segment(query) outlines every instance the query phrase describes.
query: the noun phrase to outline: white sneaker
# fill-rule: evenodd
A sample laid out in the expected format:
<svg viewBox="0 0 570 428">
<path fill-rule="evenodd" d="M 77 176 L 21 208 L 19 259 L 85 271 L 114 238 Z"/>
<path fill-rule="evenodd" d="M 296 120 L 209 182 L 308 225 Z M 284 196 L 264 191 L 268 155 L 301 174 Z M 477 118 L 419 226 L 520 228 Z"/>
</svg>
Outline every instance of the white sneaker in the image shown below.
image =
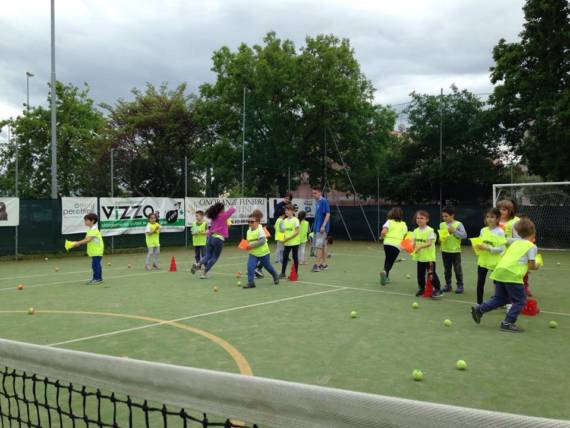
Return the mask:
<svg viewBox="0 0 570 428">
<path fill-rule="evenodd" d="M 206 272 L 202 272 L 199 278 L 202 279 L 208 279 L 209 277 L 208 278 L 208 273 Z"/>
<path fill-rule="evenodd" d="M 507 304 L 506 307 L 506 312 L 507 314 L 510 310 L 512 306 L 512 304 Z"/>
</svg>

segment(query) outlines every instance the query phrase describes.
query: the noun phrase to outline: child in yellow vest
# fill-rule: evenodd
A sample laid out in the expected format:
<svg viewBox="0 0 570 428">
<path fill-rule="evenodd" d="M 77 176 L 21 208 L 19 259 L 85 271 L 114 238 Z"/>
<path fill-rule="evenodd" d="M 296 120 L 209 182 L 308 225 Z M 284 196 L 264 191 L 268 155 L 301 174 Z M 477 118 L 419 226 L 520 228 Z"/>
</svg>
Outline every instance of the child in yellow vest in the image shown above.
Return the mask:
<svg viewBox="0 0 570 428">
<path fill-rule="evenodd" d="M 429 218 L 429 212 L 422 210 L 416 211 L 415 219 L 418 226 L 413 232 L 412 240 L 414 251 L 412 257 L 417 263 L 417 272 L 418 290 L 415 296 L 421 296 L 424 292 L 426 282 L 426 278 L 431 268 L 432 276 L 432 283 L 434 290 L 432 294 L 432 299 L 437 299 L 442 298 L 443 294 L 440 288 L 440 282 L 436 272 L 436 253 L 435 244 L 436 238 L 434 230 L 428 226 Z"/>
<path fill-rule="evenodd" d="M 73 248 L 83 245 L 87 245 L 87 255 L 92 259 L 92 278 L 86 284 L 98 284 L 102 282 L 102 259 L 104 252 L 104 241 L 97 225 L 98 221 L 98 216 L 92 212 L 84 216 L 84 223 L 89 228 L 84 239 L 73 243 Z"/>
<path fill-rule="evenodd" d="M 380 284 L 385 285 L 390 282 L 389 275 L 392 268 L 400 252 L 400 245 L 408 231 L 406 223 L 403 220 L 404 213 L 400 207 L 395 207 L 390 210 L 387 215 L 387 220 L 383 226 L 380 234 L 380 238 L 383 239 L 383 245 L 385 253 L 384 269 L 380 274 Z"/>
<path fill-rule="evenodd" d="M 204 211 L 198 210 L 195 214 L 195 220 L 192 224 L 191 233 L 192 231 L 192 241 L 195 253 L 195 260 L 198 264 L 202 258 L 205 257 L 206 249 L 207 238 L 208 232 L 207 233 L 208 225 L 204 218 Z"/>
<path fill-rule="evenodd" d="M 290 254 L 292 253 L 293 262 L 295 271 L 298 272 L 299 261 L 298 256 L 298 251 L 300 243 L 300 223 L 298 219 L 294 214 L 295 209 L 293 205 L 287 205 L 285 209 L 285 217 L 280 224 L 280 230 L 283 234 L 283 244 L 284 248 L 282 258 L 281 278 L 286 278 L 286 270 Z"/>
<path fill-rule="evenodd" d="M 516 240 L 520 239 L 515 226 L 520 221 L 520 217 L 516 216 L 517 207 L 514 201 L 510 200 L 502 200 L 497 203 L 497 207 L 501 212 L 500 227 L 504 230 L 507 241 L 507 245 L 511 245 Z M 525 294 L 529 297 L 533 297 L 529 287 L 528 274 L 523 278 Z"/>
<path fill-rule="evenodd" d="M 457 286 L 455 294 L 462 294 L 464 290 L 463 275 L 461 261 L 461 241 L 467 238 L 467 234 L 464 225 L 455 219 L 455 215 L 456 211 L 454 207 L 450 206 L 446 206 L 442 211 L 442 222 L 439 227 L 440 231 L 445 231 L 444 235 L 440 232 L 440 236 L 442 256 L 444 267 L 445 285 L 443 292 L 452 292 L 452 268 L 454 270 Z"/>
<path fill-rule="evenodd" d="M 270 251 L 265 232 L 263 227 L 260 223 L 259 215 L 255 214 L 250 214 L 248 221 L 248 227 L 246 238 L 250 247 L 247 267 L 248 283 L 242 288 L 246 289 L 255 288 L 256 286 L 254 281 L 256 269 L 260 266 L 264 268 L 272 275 L 275 285 L 279 285 L 279 275 L 270 263 Z"/>
<path fill-rule="evenodd" d="M 145 236 L 147 248 L 147 253 L 145 265 L 145 269 L 149 271 L 153 269 L 159 270 L 158 262 L 158 258 L 160 251 L 160 225 L 157 214 L 151 213 L 148 217 L 148 221 L 145 230 Z M 152 266 L 151 263 L 151 259 L 153 259 Z"/>
<path fill-rule="evenodd" d="M 301 265 L 306 265 L 305 253 L 306 249 L 306 245 L 308 241 L 309 228 L 310 228 L 309 222 L 306 219 L 306 215 L 305 211 L 301 211 L 298 213 L 298 217 L 300 224 L 300 234 L 299 257 L 299 261 Z"/>
<path fill-rule="evenodd" d="M 533 242 L 536 231 L 534 223 L 529 218 L 519 219 L 515 227 L 517 232 L 521 239 L 512 242 L 497 265 L 491 276 L 495 284 L 495 294 L 491 299 L 481 304 L 472 307 L 472 316 L 475 322 L 479 324 L 484 313 L 513 302 L 505 318 L 501 323 L 500 330 L 507 332 L 523 332 L 516 324 L 517 319 L 526 302 L 526 296 L 524 290 L 524 276 L 531 270 L 539 269 L 536 260 L 539 251 Z"/>
<path fill-rule="evenodd" d="M 275 223 L 274 228 L 275 226 L 275 239 L 276 243 L 275 258 L 275 263 L 282 263 L 283 256 L 284 246 L 283 247 L 284 234 L 281 229 L 281 225 L 285 217 L 285 212 L 283 212 L 278 218 Z"/>
<path fill-rule="evenodd" d="M 496 208 L 492 208 L 487 211 L 485 219 L 487 226 L 481 229 L 480 236 L 483 240 L 483 244 L 479 244 L 475 247 L 479 252 L 478 258 L 477 283 L 477 303 L 480 304 L 483 302 L 485 282 L 488 273 L 493 271 L 501 258 L 501 254 L 505 251 L 506 245 L 506 240 L 504 230 L 499 227 L 500 211 Z"/>
</svg>

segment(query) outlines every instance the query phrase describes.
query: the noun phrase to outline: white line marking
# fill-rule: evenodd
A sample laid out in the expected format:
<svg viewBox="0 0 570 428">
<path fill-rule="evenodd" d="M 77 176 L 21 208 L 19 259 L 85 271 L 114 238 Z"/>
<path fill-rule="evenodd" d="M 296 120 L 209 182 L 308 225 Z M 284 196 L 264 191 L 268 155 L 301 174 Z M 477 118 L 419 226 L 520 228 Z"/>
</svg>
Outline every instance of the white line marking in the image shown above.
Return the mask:
<svg viewBox="0 0 570 428">
<path fill-rule="evenodd" d="M 145 329 L 167 324 L 198 318 L 246 309 L 283 302 L 290 301 L 313 296 L 341 291 L 345 288 L 336 288 L 333 290 L 321 291 L 295 296 L 257 303 L 224 309 L 205 313 L 188 316 L 171 320 L 144 325 L 127 329 L 117 330 L 105 333 L 68 340 L 47 345 L 46 346 L 54 347 L 84 341 L 126 333 Z"/>
</svg>

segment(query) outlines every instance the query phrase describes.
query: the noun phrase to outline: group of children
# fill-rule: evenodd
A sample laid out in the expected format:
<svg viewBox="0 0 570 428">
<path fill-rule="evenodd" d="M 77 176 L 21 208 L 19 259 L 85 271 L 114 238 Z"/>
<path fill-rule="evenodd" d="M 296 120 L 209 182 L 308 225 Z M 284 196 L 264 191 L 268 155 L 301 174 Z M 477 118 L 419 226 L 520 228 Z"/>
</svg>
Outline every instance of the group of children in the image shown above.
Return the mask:
<svg viewBox="0 0 570 428">
<path fill-rule="evenodd" d="M 480 230 L 478 243 L 474 245 L 477 255 L 477 304 L 472 309 L 472 315 L 475 322 L 479 323 L 484 313 L 503 306 L 507 306 L 507 314 L 500 326 L 501 331 L 516 332 L 522 331 L 516 324 L 517 317 L 525 305 L 527 296 L 532 296 L 528 286 L 528 271 L 538 269 L 537 256 L 538 252 L 535 242 L 536 231 L 533 222 L 526 216 L 515 216 L 516 206 L 513 201 L 505 200 L 497 203 L 497 207 L 489 209 L 485 216 L 486 226 Z M 429 226 L 429 213 L 422 210 L 416 212 L 414 218 L 417 227 L 410 233 L 405 222 L 403 210 L 398 207 L 390 210 L 380 235 L 384 242 L 385 257 L 384 268 L 380 275 L 380 284 L 385 285 L 390 282 L 390 273 L 399 255 L 401 246 L 406 239 L 410 239 L 412 259 L 417 262 L 417 277 L 418 289 L 415 296 L 424 295 L 427 277 L 430 277 L 433 288 L 432 299 L 440 299 L 444 292 L 452 292 L 452 270 L 455 275 L 457 286 L 454 293 L 460 294 L 464 292 L 464 286 L 461 262 L 461 241 L 467 238 L 467 233 L 462 223 L 455 218 L 455 207 L 447 206 L 441 212 L 442 221 L 438 232 L 445 274 L 445 285 L 442 290 L 436 270 L 436 244 L 437 238 L 435 230 Z M 495 285 L 495 294 L 490 300 L 483 302 L 485 282 L 489 273 Z"/>
</svg>

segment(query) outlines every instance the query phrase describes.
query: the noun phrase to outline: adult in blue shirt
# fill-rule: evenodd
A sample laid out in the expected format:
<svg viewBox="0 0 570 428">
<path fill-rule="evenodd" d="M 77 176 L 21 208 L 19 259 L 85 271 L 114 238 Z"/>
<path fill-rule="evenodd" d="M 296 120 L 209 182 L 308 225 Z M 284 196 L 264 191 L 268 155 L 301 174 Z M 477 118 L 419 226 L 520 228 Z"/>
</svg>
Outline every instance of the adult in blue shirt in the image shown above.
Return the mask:
<svg viewBox="0 0 570 428">
<path fill-rule="evenodd" d="M 312 272 L 319 272 L 328 269 L 327 260 L 327 237 L 330 230 L 330 206 L 328 200 L 324 197 L 320 188 L 315 186 L 312 191 L 313 197 L 317 202 L 316 212 L 313 227 L 316 251 L 316 262 L 313 267 Z"/>
<path fill-rule="evenodd" d="M 292 203 L 292 196 L 289 192 L 283 196 L 282 201 L 276 204 L 274 212 L 274 222 L 276 222 L 278 218 L 284 214 L 285 214 L 285 207 L 290 204 Z"/>
</svg>

